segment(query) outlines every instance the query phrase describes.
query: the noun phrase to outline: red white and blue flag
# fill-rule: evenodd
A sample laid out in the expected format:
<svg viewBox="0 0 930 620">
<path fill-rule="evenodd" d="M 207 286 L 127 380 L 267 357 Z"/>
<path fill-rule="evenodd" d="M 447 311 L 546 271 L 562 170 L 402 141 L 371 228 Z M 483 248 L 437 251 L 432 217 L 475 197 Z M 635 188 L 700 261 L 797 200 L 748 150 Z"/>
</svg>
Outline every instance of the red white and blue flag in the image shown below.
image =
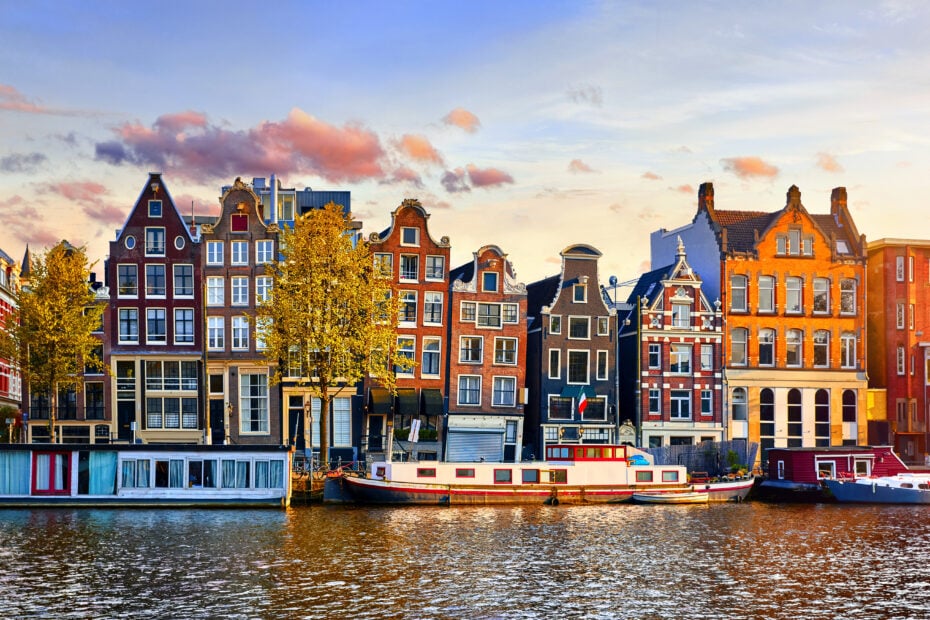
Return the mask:
<svg viewBox="0 0 930 620">
<path fill-rule="evenodd" d="M 578 402 L 578 410 L 580 414 L 583 414 L 587 404 L 587 400 L 586 395 L 584 391 L 582 391 Z"/>
</svg>

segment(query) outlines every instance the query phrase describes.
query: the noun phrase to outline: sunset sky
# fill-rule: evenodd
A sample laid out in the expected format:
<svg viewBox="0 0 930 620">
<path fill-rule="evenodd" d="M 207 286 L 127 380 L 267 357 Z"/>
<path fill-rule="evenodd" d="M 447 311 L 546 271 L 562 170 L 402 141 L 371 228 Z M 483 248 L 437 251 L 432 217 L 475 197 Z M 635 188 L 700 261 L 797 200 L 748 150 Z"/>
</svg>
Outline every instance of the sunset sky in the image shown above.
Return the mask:
<svg viewBox="0 0 930 620">
<path fill-rule="evenodd" d="M 828 213 L 831 188 L 847 186 L 851 213 L 866 238 L 930 238 L 930 218 L 923 201 L 930 191 L 930 4 L 923 2 L 403 2 L 0 2 L 0 248 L 15 258 L 67 238 L 101 262 L 151 171 L 159 171 L 183 213 L 216 214 L 221 185 L 276 174 L 287 187 L 351 190 L 353 211 L 367 233 L 382 230 L 403 198 L 417 197 L 431 214 L 430 233 L 451 238 L 453 266 L 466 262 L 481 245 L 496 244 L 509 254 L 520 280 L 529 282 L 558 272 L 559 251 L 570 244 L 589 243 L 603 252 L 600 278 L 633 279 L 649 267 L 649 232 L 687 224 L 695 214 L 698 185 L 713 181 L 717 208 L 772 211 L 783 207 L 788 186 L 799 185 L 804 206 L 813 213 Z"/>
</svg>

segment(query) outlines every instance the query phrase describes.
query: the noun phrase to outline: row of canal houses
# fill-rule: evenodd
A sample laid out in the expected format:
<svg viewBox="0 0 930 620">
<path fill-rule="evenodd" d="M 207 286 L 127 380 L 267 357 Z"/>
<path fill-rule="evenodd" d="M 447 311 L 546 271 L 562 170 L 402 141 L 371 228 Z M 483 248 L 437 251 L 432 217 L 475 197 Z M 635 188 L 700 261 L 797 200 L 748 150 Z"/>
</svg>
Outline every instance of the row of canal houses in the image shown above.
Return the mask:
<svg viewBox="0 0 930 620">
<path fill-rule="evenodd" d="M 761 447 L 849 445 L 898 441 L 903 457 L 922 458 L 925 445 L 930 338 L 920 340 L 930 306 L 930 244 L 885 240 L 868 248 L 848 212 L 844 187 L 832 191 L 829 214 L 809 214 L 796 187 L 790 187 L 784 208 L 772 212 L 716 210 L 712 184 L 700 186 L 696 215 L 680 228 L 658 230 L 651 236 L 652 271 L 642 275 L 625 301 L 598 274 L 599 250 L 583 243 L 564 247 L 559 273 L 528 285 L 520 281 L 506 251 L 495 245 L 482 246 L 464 265 L 450 267 L 451 239 L 430 232 L 428 211 L 416 200 L 404 200 L 393 212 L 389 228 L 366 239 L 374 259 L 402 296 L 397 348 L 417 364 L 399 376 L 394 395 L 370 381 L 340 389 L 330 410 L 331 458 L 346 461 L 385 458 L 509 461 L 543 454 L 546 444 L 627 442 L 649 447 L 738 439 L 761 443 Z M 152 173 L 111 246 L 97 297 L 109 306 L 100 333 L 109 374 L 86 375 L 82 394 L 62 394 L 58 415 L 64 442 L 279 444 L 302 450 L 319 445 L 320 404 L 298 381 L 302 369 L 288 365 L 289 381 L 271 385 L 271 370 L 249 320 L 272 285 L 265 268 L 276 254 L 278 231 L 303 212 L 333 201 L 350 211 L 349 193 L 286 189 L 274 177 L 223 187 L 220 216 L 205 221 L 181 215 L 160 174 Z M 48 398 L 24 391 L 28 442 L 48 441 Z M 867 346 L 880 355 L 870 368 L 882 383 L 870 391 L 866 370 Z M 866 264 L 874 293 L 867 301 Z M 361 242 L 358 222 L 348 232 Z"/>
</svg>

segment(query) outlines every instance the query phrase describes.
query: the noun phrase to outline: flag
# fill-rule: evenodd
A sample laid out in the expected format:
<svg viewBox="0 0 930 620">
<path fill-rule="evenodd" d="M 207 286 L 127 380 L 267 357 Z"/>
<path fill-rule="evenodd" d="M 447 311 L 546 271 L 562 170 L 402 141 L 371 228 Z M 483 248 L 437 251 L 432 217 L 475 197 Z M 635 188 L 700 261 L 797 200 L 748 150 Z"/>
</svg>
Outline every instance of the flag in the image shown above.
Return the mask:
<svg viewBox="0 0 930 620">
<path fill-rule="evenodd" d="M 580 414 L 583 414 L 587 404 L 587 400 L 586 395 L 584 391 L 582 391 L 578 402 L 578 410 Z"/>
</svg>

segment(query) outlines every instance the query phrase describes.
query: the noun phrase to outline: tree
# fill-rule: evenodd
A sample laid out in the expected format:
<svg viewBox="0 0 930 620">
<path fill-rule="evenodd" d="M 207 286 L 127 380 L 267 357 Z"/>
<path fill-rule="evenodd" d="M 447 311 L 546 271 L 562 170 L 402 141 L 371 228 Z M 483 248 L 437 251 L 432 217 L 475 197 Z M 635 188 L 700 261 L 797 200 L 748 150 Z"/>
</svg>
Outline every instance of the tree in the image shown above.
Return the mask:
<svg viewBox="0 0 930 620">
<path fill-rule="evenodd" d="M 353 386 L 368 375 L 391 392 L 395 391 L 394 367 L 409 368 L 413 362 L 395 351 L 399 303 L 391 282 L 375 267 L 367 245 L 354 243 L 348 232 L 352 218 L 339 206 L 331 203 L 322 209 L 312 210 L 296 219 L 294 227 L 282 229 L 279 238 L 279 257 L 268 267 L 272 278 L 272 291 L 267 299 L 259 303 L 255 321 L 257 338 L 265 345 L 265 356 L 275 369 L 271 378 L 272 385 L 288 378 L 288 367 L 300 365 L 298 384 L 308 387 L 310 393 L 321 400 L 320 439 L 321 459 L 324 466 L 328 464 L 330 395 L 342 386 Z"/>
<path fill-rule="evenodd" d="M 90 269 L 84 247 L 75 247 L 63 240 L 45 253 L 32 258 L 29 280 L 17 295 L 17 304 L 0 333 L 0 356 L 15 362 L 19 366 L 24 382 L 31 394 L 48 393 L 50 406 L 49 428 L 51 443 L 58 443 L 56 423 L 59 390 L 72 388 L 79 392 L 82 386 L 81 378 L 85 367 L 106 371 L 99 352 L 101 341 L 92 333 L 99 327 L 105 307 L 95 301 L 95 294 L 89 285 Z"/>
</svg>

